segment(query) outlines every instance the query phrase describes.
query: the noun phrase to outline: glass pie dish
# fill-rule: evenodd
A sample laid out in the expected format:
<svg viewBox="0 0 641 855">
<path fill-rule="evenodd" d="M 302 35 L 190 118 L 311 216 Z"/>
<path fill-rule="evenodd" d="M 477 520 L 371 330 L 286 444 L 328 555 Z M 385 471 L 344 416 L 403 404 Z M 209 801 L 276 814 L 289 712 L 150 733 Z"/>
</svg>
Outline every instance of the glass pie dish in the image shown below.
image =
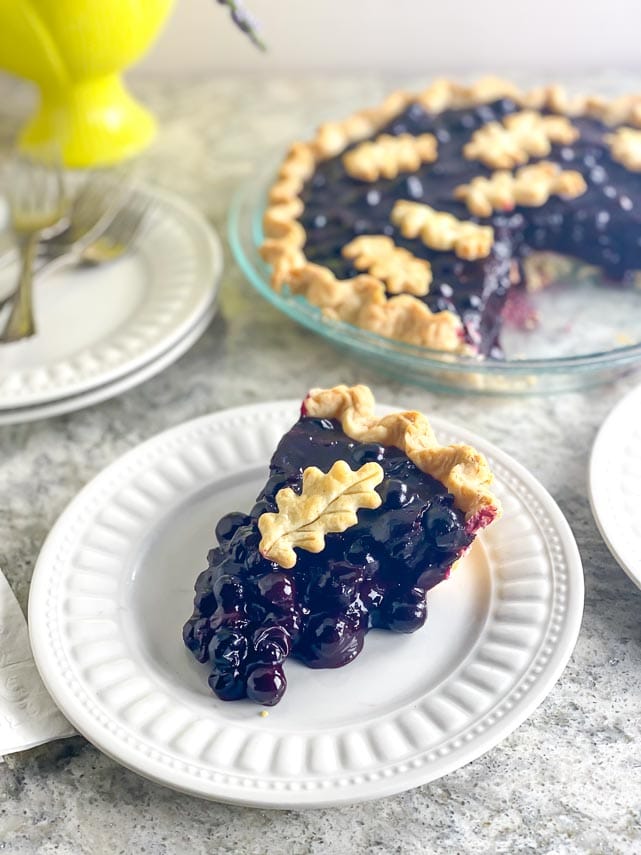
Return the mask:
<svg viewBox="0 0 641 855">
<path fill-rule="evenodd" d="M 495 394 L 541 394 L 567 391 L 609 381 L 624 372 L 639 367 L 641 360 L 641 289 L 621 287 L 606 281 L 592 269 L 577 262 L 562 280 L 527 296 L 527 303 L 513 308 L 502 332 L 504 358 L 485 358 L 448 353 L 392 340 L 342 321 L 330 319 L 303 297 L 291 294 L 286 287 L 279 294 L 270 286 L 270 267 L 260 257 L 259 248 L 264 238 L 262 221 L 267 204 L 267 195 L 277 170 L 275 159 L 255 172 L 239 189 L 232 202 L 229 218 L 229 238 L 233 253 L 243 273 L 262 296 L 286 315 L 319 335 L 367 360 L 368 364 L 407 382 L 434 388 Z M 530 317 L 536 317 L 536 325 L 529 322 Z"/>
</svg>

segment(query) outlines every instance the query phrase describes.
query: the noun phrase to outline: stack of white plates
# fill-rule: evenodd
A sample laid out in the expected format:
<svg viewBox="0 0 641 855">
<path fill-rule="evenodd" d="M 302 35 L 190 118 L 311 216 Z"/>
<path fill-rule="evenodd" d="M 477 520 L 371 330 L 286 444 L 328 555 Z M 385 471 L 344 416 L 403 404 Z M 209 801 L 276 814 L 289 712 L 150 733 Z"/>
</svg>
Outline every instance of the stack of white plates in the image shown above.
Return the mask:
<svg viewBox="0 0 641 855">
<path fill-rule="evenodd" d="M 163 191 L 143 187 L 139 192 L 147 195 L 152 205 L 134 250 L 109 265 L 62 270 L 36 284 L 36 315 L 38 335 L 19 342 L 0 345 L 0 425 L 30 421 L 74 411 L 118 395 L 160 372 L 187 351 L 203 333 L 214 316 L 222 264 L 222 253 L 218 237 L 204 218 L 181 198 Z M 5 267 L 0 273 L 0 297 L 10 292 L 16 282 L 16 266 Z"/>
</svg>

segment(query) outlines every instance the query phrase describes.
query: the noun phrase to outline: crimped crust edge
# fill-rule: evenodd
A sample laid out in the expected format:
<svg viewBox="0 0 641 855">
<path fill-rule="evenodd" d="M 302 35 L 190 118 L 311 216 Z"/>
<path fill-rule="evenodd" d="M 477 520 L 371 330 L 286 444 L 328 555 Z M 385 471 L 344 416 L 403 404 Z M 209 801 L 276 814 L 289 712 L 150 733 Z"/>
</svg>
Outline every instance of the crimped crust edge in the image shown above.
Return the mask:
<svg viewBox="0 0 641 855">
<path fill-rule="evenodd" d="M 373 394 L 367 386 L 361 385 L 350 387 L 339 385 L 330 389 L 311 388 L 301 407 L 301 415 L 339 420 L 346 435 L 361 442 L 376 442 L 383 445 L 393 445 L 405 453 L 419 469 L 440 481 L 454 497 L 456 506 L 465 513 L 467 531 L 474 533 L 488 525 L 501 515 L 501 504 L 491 490 L 493 479 L 486 457 L 469 445 L 459 444 L 444 446 L 439 443 L 426 416 L 416 411 L 399 412 L 378 418 L 374 412 L 375 402 Z"/>
</svg>

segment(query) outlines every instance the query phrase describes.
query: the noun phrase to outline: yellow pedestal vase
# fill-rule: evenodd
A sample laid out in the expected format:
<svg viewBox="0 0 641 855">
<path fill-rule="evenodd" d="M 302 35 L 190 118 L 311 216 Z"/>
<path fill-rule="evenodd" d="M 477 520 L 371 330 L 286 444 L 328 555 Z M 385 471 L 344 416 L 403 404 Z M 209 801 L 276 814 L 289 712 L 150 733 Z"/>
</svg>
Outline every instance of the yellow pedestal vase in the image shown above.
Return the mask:
<svg viewBox="0 0 641 855">
<path fill-rule="evenodd" d="M 173 0 L 0 0 L 0 68 L 34 82 L 39 88 L 41 97 L 38 110 L 21 134 L 20 143 L 23 148 L 59 142 L 65 165 L 72 167 L 110 165 L 134 155 L 147 146 L 154 136 L 155 122 L 150 113 L 135 101 L 125 88 L 120 77 L 120 72 L 138 59 L 151 44 L 169 13 Z"/>
</svg>

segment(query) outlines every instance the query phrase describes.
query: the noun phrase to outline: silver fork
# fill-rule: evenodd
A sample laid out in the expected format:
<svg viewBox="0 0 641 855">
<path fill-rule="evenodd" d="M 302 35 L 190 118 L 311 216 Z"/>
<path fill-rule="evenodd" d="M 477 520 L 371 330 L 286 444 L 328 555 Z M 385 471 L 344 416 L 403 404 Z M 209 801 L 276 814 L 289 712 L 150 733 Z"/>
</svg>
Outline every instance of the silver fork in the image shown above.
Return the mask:
<svg viewBox="0 0 641 855">
<path fill-rule="evenodd" d="M 106 229 L 94 240 L 84 247 L 77 260 L 84 264 L 94 265 L 111 262 L 119 258 L 133 247 L 142 230 L 143 226 L 151 208 L 151 198 L 140 193 L 134 192 L 129 200 L 128 204 L 117 212 Z"/>
<path fill-rule="evenodd" d="M 125 180 L 129 171 L 118 170 L 98 171 L 87 175 L 69 203 L 69 212 L 63 228 L 50 238 L 41 240 L 35 265 L 36 272 L 54 258 L 72 253 L 78 254 L 104 231 L 119 210 L 125 203 L 133 191 L 133 185 Z M 11 247 L 0 260 L 0 267 L 12 258 Z M 13 298 L 15 291 L 0 301 L 0 308 Z"/>
<path fill-rule="evenodd" d="M 62 169 L 58 161 L 48 151 L 44 162 L 24 155 L 17 156 L 12 160 L 8 174 L 7 193 L 10 209 L 11 226 L 13 230 L 20 255 L 21 266 L 15 299 L 6 325 L 0 337 L 0 342 L 12 342 L 35 334 L 32 291 L 33 277 L 33 267 L 41 234 L 58 226 L 65 215 L 66 203 Z"/>
<path fill-rule="evenodd" d="M 43 264 L 35 271 L 38 278 L 67 266 L 76 264 L 92 266 L 115 261 L 133 248 L 151 207 L 151 199 L 133 191 L 126 206 L 117 211 L 102 233 L 97 235 L 94 230 L 94 239 L 87 242 L 83 240 L 76 243 L 71 250 L 63 254 L 55 254 L 49 258 L 45 255 Z M 13 293 L 0 300 L 0 312 L 14 297 Z"/>
<path fill-rule="evenodd" d="M 96 171 L 86 176 L 79 189 L 72 198 L 66 227 L 41 245 L 40 255 L 46 261 L 71 253 L 78 255 L 105 230 L 121 208 L 125 205 L 133 190 L 132 184 L 126 180 L 128 172 L 110 169 L 106 171 Z"/>
<path fill-rule="evenodd" d="M 129 170 L 119 169 L 100 170 L 87 174 L 77 190 L 70 198 L 68 215 L 65 219 L 65 226 L 51 238 L 41 240 L 38 252 L 38 262 L 42 263 L 72 250 L 73 246 L 82 242 L 88 244 L 106 227 L 119 208 L 123 206 L 132 191 L 132 184 L 126 180 Z M 12 263 L 15 257 L 15 247 L 9 231 L 0 234 L 0 269 Z"/>
</svg>

